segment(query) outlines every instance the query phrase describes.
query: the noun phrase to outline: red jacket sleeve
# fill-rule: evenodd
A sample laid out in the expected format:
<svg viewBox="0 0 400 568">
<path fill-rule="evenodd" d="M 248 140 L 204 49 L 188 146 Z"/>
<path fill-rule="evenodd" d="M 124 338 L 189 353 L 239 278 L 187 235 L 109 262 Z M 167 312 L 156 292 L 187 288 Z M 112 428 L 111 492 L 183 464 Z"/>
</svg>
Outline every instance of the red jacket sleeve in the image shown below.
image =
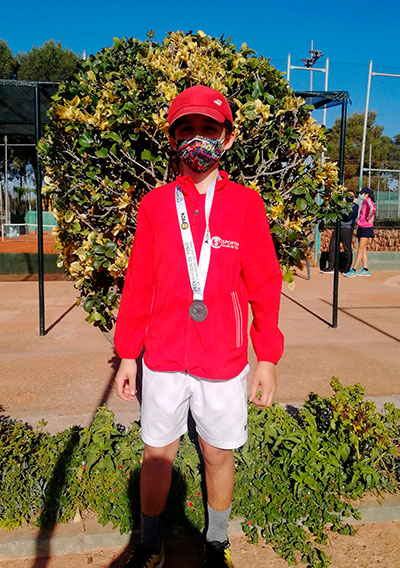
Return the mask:
<svg viewBox="0 0 400 568">
<path fill-rule="evenodd" d="M 142 350 L 147 326 L 149 322 L 153 293 L 153 237 L 149 215 L 146 209 L 146 198 L 139 205 L 137 227 L 128 266 L 118 314 L 114 339 L 114 347 L 121 358 L 133 359 L 138 357 Z"/>
<path fill-rule="evenodd" d="M 258 361 L 266 361 L 277 363 L 283 354 L 283 335 L 278 327 L 279 311 L 282 282 L 282 273 L 276 255 L 268 224 L 264 203 L 259 195 L 254 192 L 254 196 L 250 199 L 243 229 L 244 233 L 241 239 L 241 260 L 242 272 L 247 289 L 253 316 L 253 320 L 250 331 L 250 335 Z"/>
</svg>

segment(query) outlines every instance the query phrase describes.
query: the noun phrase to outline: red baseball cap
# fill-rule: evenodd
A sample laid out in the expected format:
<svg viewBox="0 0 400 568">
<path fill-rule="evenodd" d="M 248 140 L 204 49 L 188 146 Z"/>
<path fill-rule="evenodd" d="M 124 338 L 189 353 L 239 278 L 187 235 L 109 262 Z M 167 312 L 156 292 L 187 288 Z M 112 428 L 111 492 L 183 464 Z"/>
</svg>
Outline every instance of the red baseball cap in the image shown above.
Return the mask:
<svg viewBox="0 0 400 568">
<path fill-rule="evenodd" d="M 199 114 L 211 117 L 218 122 L 223 123 L 226 119 L 233 125 L 233 118 L 231 109 L 227 100 L 219 91 L 202 85 L 199 85 L 188 88 L 177 95 L 170 105 L 168 113 L 168 118 L 169 128 L 177 119 L 189 114 Z"/>
</svg>

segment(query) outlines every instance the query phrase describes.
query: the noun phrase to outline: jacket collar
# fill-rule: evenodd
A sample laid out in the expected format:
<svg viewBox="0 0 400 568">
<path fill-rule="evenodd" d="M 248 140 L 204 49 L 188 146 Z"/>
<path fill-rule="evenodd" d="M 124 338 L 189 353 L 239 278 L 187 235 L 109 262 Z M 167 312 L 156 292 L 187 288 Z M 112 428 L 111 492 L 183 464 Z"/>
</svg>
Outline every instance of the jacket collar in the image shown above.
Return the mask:
<svg viewBox="0 0 400 568">
<path fill-rule="evenodd" d="M 196 186 L 190 176 L 186 176 L 180 175 L 175 181 L 181 188 L 184 194 L 185 195 L 189 195 L 193 192 L 197 192 Z M 229 181 L 229 177 L 227 173 L 221 170 L 217 173 L 219 174 L 219 178 L 216 183 L 215 191 L 218 192 L 224 189 Z"/>
</svg>

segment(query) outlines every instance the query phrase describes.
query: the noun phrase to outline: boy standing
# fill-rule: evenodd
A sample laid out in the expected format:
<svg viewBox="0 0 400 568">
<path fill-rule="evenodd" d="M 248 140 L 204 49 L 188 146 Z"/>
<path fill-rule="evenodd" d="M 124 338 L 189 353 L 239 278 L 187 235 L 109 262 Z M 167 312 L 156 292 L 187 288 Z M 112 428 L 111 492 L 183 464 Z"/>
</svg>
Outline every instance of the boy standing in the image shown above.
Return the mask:
<svg viewBox="0 0 400 568">
<path fill-rule="evenodd" d="M 205 465 L 208 522 L 204 567 L 231 566 L 229 542 L 226 531 L 230 513 L 234 481 L 233 449 L 242 446 L 247 438 L 247 338 L 248 302 L 252 306 L 253 320 L 250 333 L 258 361 L 250 391 L 250 400 L 259 407 L 270 406 L 276 389 L 275 365 L 283 352 L 283 336 L 277 327 L 282 277 L 269 230 L 263 201 L 255 191 L 229 181 L 227 173 L 218 171 L 219 158 L 234 142 L 232 111 L 220 91 L 198 85 L 184 91 L 172 101 L 168 115 L 170 143 L 181 159 L 181 174 L 176 181 L 154 189 L 143 198 L 139 208 L 138 223 L 120 306 L 115 333 L 115 348 L 122 360 L 115 380 L 119 397 L 132 402 L 136 392 L 136 359 L 144 348 L 141 418 L 142 437 L 145 444 L 140 484 L 142 532 L 141 546 L 136 550 L 127 565 L 135 568 L 164 566 L 164 554 L 160 530 L 160 516 L 164 508 L 170 487 L 172 466 L 182 436 L 186 431 L 189 407 L 194 418 Z"/>
</svg>

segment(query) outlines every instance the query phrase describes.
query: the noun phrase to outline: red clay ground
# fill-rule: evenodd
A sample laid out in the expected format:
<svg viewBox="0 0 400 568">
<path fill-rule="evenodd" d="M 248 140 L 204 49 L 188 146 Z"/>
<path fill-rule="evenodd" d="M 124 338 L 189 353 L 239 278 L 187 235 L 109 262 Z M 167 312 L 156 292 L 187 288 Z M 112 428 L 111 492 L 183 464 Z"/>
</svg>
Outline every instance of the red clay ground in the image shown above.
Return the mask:
<svg viewBox="0 0 400 568">
<path fill-rule="evenodd" d="M 37 240 L 37 234 L 27 234 L 25 235 L 21 235 L 19 239 L 8 239 L 0 240 L 0 253 L 35 253 L 38 251 Z M 51 232 L 45 232 L 43 236 L 43 253 L 57 253 L 55 240 Z"/>
</svg>

